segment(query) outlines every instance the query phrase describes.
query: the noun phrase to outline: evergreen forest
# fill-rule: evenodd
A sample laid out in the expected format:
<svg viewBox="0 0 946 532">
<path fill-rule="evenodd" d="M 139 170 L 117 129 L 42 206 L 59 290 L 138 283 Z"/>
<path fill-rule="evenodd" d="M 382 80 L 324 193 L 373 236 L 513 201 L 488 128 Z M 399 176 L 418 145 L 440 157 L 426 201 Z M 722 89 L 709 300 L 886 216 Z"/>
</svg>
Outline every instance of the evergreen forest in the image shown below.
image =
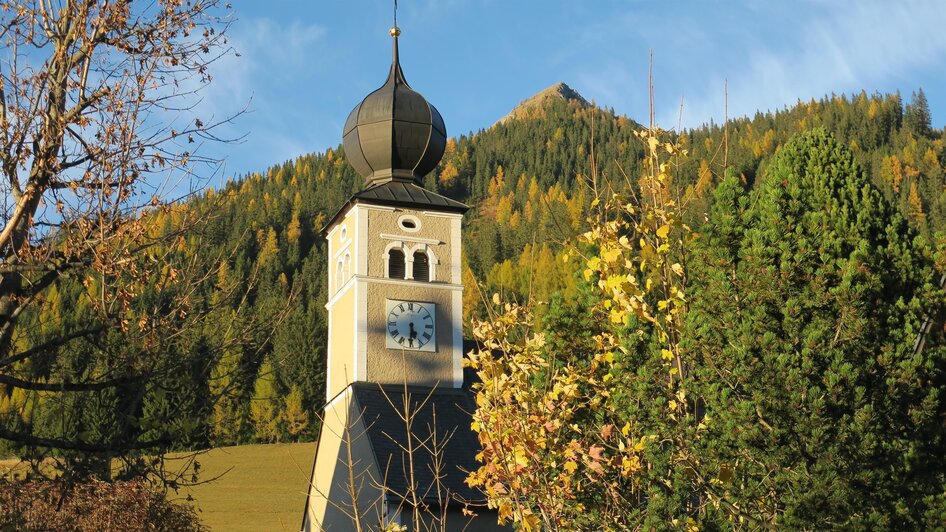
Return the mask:
<svg viewBox="0 0 946 532">
<path fill-rule="evenodd" d="M 944 450 L 942 330 L 922 356 L 902 355 L 944 303 L 936 298 L 946 223 L 946 148 L 943 131 L 933 128 L 928 104 L 921 89 L 904 99 L 900 94 L 833 95 L 773 111 L 665 135 L 686 156 L 673 159 L 672 179 L 663 185 L 683 200 L 672 227 L 686 227 L 693 240 L 686 253 L 688 308 L 672 351 L 698 345 L 701 358 L 679 368 L 694 378 L 694 409 L 707 412 L 720 423 L 691 430 L 702 435 L 696 451 L 722 480 L 735 468 L 761 483 L 731 483 L 737 500 L 763 500 L 771 493 L 788 493 L 774 510 L 786 526 L 807 527 L 813 515 L 829 516 L 832 523 L 892 527 L 936 522 L 937 517 L 910 505 L 943 494 L 943 470 L 927 465 Z M 148 349 L 162 370 L 145 383 L 132 380 L 122 387 L 55 394 L 0 384 L 0 420 L 9 430 L 38 438 L 138 442 L 144 450 L 195 450 L 224 445 L 315 440 L 324 401 L 327 255 L 321 230 L 361 183 L 340 147 L 276 164 L 147 215 L 155 234 L 172 234 L 183 219 L 199 219 L 192 230 L 172 237 L 160 252 L 170 270 L 185 264 L 208 264 L 208 274 L 185 287 L 191 310 L 177 334 Z M 606 244 L 583 239 L 602 201 L 642 195 L 649 154 L 636 121 L 576 99 L 556 98 L 521 107 L 514 117 L 477 132 L 450 137 L 441 165 L 424 180 L 427 189 L 469 204 L 463 232 L 464 322 L 466 336 L 472 338 L 477 324 L 494 316 L 498 301 L 529 308 L 528 328 L 542 332 L 566 362 L 581 365 L 582 347 L 602 325 L 592 322 L 596 281 L 609 273 L 577 266 L 575 249 L 599 254 Z M 97 279 L 64 276 L 21 321 L 20 350 L 90 325 Z M 38 381 L 72 382 L 121 368 L 122 331 L 107 332 L 54 348 L 17 369 Z M 615 398 L 620 420 L 605 423 L 608 432 L 659 426 L 652 412 L 642 412 L 629 387 L 627 397 Z M 629 336 L 623 370 L 635 375 L 648 370 L 645 354 L 662 340 L 660 332 Z M 693 501 L 692 492 L 667 488 L 669 499 L 646 493 L 650 514 L 633 522 L 648 525 Z M 153 286 L 128 315 L 147 321 L 147 307 L 167 305 L 162 287 Z M 35 447 L 3 440 L 3 455 L 29 456 Z M 671 469 L 672 457 L 657 449 L 645 460 Z M 614 323 L 633 329 L 643 318 L 612 316 Z M 658 480 L 669 487 L 690 482 L 681 474 Z M 775 429 L 736 430 L 753 424 L 758 416 Z M 569 510 L 580 516 L 596 500 L 578 500 L 583 506 Z M 809 477 L 800 478 L 791 464 L 803 464 Z M 712 405 L 732 405 L 723 415 Z M 766 519 L 747 510 L 744 519 Z"/>
</svg>

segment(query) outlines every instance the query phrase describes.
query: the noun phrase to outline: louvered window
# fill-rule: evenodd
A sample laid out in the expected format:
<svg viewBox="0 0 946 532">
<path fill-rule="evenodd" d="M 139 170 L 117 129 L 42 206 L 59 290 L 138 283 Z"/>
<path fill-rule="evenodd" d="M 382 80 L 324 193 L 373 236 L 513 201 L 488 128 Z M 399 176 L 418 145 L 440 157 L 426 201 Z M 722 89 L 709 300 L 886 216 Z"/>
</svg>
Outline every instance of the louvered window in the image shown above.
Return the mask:
<svg viewBox="0 0 946 532">
<path fill-rule="evenodd" d="M 429 260 L 427 254 L 421 251 L 416 251 L 413 256 L 413 279 L 417 281 L 430 282 L 429 269 Z"/>
<path fill-rule="evenodd" d="M 393 249 L 389 251 L 388 258 L 388 277 L 396 279 L 405 279 L 405 254 L 399 249 Z"/>
</svg>

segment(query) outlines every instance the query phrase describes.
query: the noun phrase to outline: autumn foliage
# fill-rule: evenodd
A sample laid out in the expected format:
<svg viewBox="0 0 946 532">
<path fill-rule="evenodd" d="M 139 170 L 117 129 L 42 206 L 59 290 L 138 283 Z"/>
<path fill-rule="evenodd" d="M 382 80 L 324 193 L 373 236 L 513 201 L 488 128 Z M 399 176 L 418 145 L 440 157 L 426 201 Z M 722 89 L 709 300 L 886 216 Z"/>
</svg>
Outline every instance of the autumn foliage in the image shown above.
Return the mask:
<svg viewBox="0 0 946 532">
<path fill-rule="evenodd" d="M 680 317 L 685 307 L 683 268 L 677 260 L 682 243 L 689 241 L 690 229 L 679 219 L 677 203 L 670 197 L 672 159 L 681 154 L 675 144 L 661 141 L 657 133 L 641 132 L 640 138 L 648 149 L 638 198 L 613 193 L 596 213 L 574 252 L 581 258 L 564 260 L 583 263 L 583 278 L 595 295 L 589 311 L 594 318 L 591 331 L 535 331 L 532 314 L 525 308 L 494 299 L 496 314 L 489 320 L 476 323 L 473 331 L 483 347 L 468 360 L 482 381 L 474 385 L 478 406 L 473 425 L 484 448 L 479 457 L 484 465 L 470 476 L 469 483 L 483 488 L 502 520 L 513 520 L 526 529 L 570 529 L 577 525 L 626 528 L 641 520 L 649 486 L 641 478 L 651 447 L 677 448 L 673 441 L 663 441 L 671 431 L 656 431 L 625 409 L 627 380 L 636 376 L 626 367 L 634 347 L 623 338 L 628 331 L 637 339 L 647 338 L 657 346 L 648 394 L 639 401 L 658 401 L 669 424 L 689 416 L 688 401 L 682 382 L 683 365 L 679 349 Z M 562 349 L 570 332 L 572 347 Z M 683 449 L 677 459 L 686 459 Z"/>
<path fill-rule="evenodd" d="M 164 492 L 158 491 L 142 480 L 109 483 L 92 480 L 73 487 L 67 493 L 62 483 L 49 481 L 37 481 L 0 483 L 0 530 L 56 530 L 64 532 L 99 530 L 139 530 L 195 532 L 206 530 L 199 522 L 195 509 L 190 505 L 170 501 Z"/>
<path fill-rule="evenodd" d="M 536 321 L 530 309 L 494 299 L 489 319 L 474 322 L 473 331 L 482 347 L 468 359 L 479 378 L 474 426 L 482 445 L 481 466 L 467 481 L 484 489 L 502 521 L 516 521 L 524 530 L 746 528 L 910 528 L 929 525 L 943 514 L 944 397 L 943 292 L 936 284 L 935 252 L 869 182 L 849 151 L 821 128 L 798 136 L 778 151 L 754 191 L 730 173 L 720 180 L 702 236 L 683 222 L 686 209 L 699 198 L 700 186 L 676 187 L 672 177 L 687 152 L 654 130 L 638 134 L 646 153 L 641 177 L 618 192 L 599 193 L 587 227 L 565 259 L 580 264 L 579 297 L 549 302 L 545 320 Z"/>
</svg>

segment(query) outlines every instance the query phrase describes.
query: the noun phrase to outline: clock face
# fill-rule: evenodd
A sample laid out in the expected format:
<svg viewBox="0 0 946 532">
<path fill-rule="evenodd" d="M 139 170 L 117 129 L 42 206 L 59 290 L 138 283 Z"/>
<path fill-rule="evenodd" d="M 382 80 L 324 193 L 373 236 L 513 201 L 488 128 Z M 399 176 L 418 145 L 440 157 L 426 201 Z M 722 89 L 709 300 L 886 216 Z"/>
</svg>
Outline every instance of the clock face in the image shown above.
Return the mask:
<svg viewBox="0 0 946 532">
<path fill-rule="evenodd" d="M 387 300 L 387 322 L 386 327 L 387 333 L 386 344 L 387 348 L 426 351 L 436 351 L 435 330 L 435 305 L 431 303 L 423 303 L 411 301 L 403 301 Z"/>
</svg>

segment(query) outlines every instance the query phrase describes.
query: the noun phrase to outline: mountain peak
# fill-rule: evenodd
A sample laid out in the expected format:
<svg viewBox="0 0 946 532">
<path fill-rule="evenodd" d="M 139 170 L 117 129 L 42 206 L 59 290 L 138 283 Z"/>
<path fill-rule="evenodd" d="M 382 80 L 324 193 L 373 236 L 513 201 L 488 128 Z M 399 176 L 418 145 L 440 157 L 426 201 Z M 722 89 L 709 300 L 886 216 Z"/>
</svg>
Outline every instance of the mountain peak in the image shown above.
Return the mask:
<svg viewBox="0 0 946 532">
<path fill-rule="evenodd" d="M 508 114 L 499 120 L 497 123 L 505 123 L 510 120 L 528 117 L 531 111 L 546 106 L 552 101 L 561 100 L 567 101 L 572 100 L 577 101 L 582 107 L 590 105 L 588 101 L 579 93 L 563 82 L 559 82 L 547 88 L 524 100 Z"/>
</svg>

